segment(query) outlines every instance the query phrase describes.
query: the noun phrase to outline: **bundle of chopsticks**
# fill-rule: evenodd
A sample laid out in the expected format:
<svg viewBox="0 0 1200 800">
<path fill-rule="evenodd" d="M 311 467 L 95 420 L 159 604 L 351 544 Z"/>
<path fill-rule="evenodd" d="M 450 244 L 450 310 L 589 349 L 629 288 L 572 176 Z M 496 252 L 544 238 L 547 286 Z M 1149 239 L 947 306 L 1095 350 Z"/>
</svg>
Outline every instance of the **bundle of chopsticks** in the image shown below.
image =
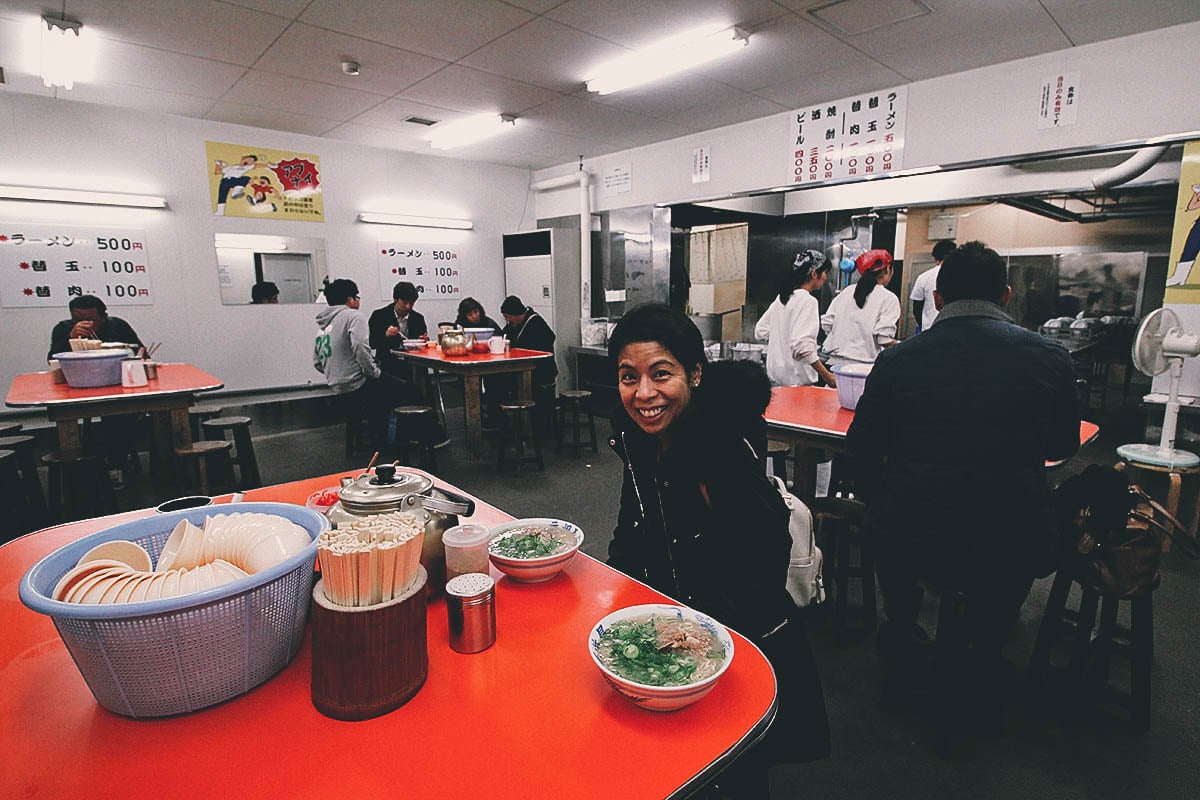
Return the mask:
<svg viewBox="0 0 1200 800">
<path fill-rule="evenodd" d="M 141 358 L 147 360 L 151 359 L 155 353 L 161 346 L 162 342 L 152 342 L 149 348 L 142 346 L 139 356 Z"/>
<path fill-rule="evenodd" d="M 318 539 L 318 555 L 325 596 L 334 604 L 353 607 L 374 605 L 403 595 L 417 580 L 424 535 L 423 526 L 414 514 L 407 512 L 392 512 L 387 514 L 372 515 L 321 533 Z"/>
</svg>

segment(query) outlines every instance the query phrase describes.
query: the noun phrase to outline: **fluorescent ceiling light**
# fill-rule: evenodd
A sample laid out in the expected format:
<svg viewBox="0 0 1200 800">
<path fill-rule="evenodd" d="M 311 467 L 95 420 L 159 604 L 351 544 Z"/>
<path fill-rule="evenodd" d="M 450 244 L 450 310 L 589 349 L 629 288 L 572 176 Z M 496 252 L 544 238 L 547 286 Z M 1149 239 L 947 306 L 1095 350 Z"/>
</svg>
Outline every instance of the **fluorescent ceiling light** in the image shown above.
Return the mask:
<svg viewBox="0 0 1200 800">
<path fill-rule="evenodd" d="M 15 186 L 0 186 L 0 199 L 25 200 L 72 204 L 102 205 L 147 208 L 164 208 L 168 205 L 163 197 L 96 191 Z"/>
<path fill-rule="evenodd" d="M 361 212 L 358 217 L 359 221 L 367 223 L 397 225 L 403 226 L 461 230 L 473 230 L 473 221 L 461 219 L 434 217 L 372 212 Z"/>
<path fill-rule="evenodd" d="M 82 23 L 43 16 L 40 27 L 40 74 L 46 87 L 61 87 L 71 91 L 76 80 L 85 80 L 90 76 L 94 63 L 94 49 L 91 35 L 82 33 Z"/>
<path fill-rule="evenodd" d="M 588 90 L 604 95 L 667 77 L 694 68 L 732 53 L 748 45 L 750 35 L 736 26 L 715 31 L 709 26 L 666 39 L 648 47 L 634 51 L 598 67 L 586 82 Z"/>
<path fill-rule="evenodd" d="M 439 123 L 431 128 L 423 138 L 429 142 L 433 148 L 445 150 L 477 142 L 491 137 L 515 127 L 516 117 L 508 114 L 482 114 L 447 122 Z"/>
</svg>

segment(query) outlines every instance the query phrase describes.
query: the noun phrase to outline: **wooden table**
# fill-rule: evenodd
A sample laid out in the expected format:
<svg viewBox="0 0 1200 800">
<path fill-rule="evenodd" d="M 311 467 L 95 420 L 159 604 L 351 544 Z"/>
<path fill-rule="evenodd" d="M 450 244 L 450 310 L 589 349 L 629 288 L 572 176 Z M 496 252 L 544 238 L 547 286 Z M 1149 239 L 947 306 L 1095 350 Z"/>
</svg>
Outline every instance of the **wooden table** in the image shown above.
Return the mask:
<svg viewBox="0 0 1200 800">
<path fill-rule="evenodd" d="M 54 383 L 51 371 L 16 375 L 4 402 L 11 407 L 45 406 L 50 420 L 56 423 L 60 452 L 65 458 L 77 455 L 83 450 L 79 419 L 112 415 L 150 413 L 154 421 L 154 439 L 162 464 L 172 464 L 174 448 L 187 447 L 192 443 L 188 412 L 197 393 L 220 389 L 225 385 L 219 379 L 192 365 L 183 363 L 165 363 L 158 366 L 158 378 L 141 387 L 110 386 L 89 388 L 73 388 L 66 384 Z"/>
<path fill-rule="evenodd" d="M 397 357 L 405 359 L 417 366 L 461 376 L 464 382 L 464 410 L 466 430 L 466 456 L 468 460 L 480 460 L 482 448 L 481 389 L 483 375 L 517 372 L 518 384 L 518 399 L 524 402 L 532 401 L 532 370 L 546 358 L 554 359 L 553 353 L 515 348 L 502 354 L 482 353 L 470 353 L 464 356 L 446 357 L 438 347 L 430 346 L 416 350 L 397 349 L 390 352 Z"/>
<path fill-rule="evenodd" d="M 816 469 L 821 449 L 842 453 L 847 432 L 855 413 L 840 406 L 836 389 L 826 387 L 800 386 L 796 387 L 777 387 L 772 390 L 772 401 L 764 413 L 770 438 L 794 444 L 796 455 L 795 476 L 793 480 L 795 494 L 807 503 L 815 497 Z M 1099 426 L 1091 422 L 1083 421 L 1080 426 L 1080 447 L 1099 437 Z M 1049 467 L 1062 462 L 1048 462 Z"/>
<path fill-rule="evenodd" d="M 776 683 L 769 663 L 753 645 L 735 632 L 735 658 L 713 692 L 690 707 L 668 714 L 641 710 L 609 688 L 590 659 L 586 644 L 591 625 L 615 608 L 664 600 L 660 594 L 581 553 L 560 576 L 542 584 L 517 584 L 496 572 L 497 643 L 483 652 L 466 656 L 449 649 L 445 601 L 431 601 L 428 611 L 429 676 L 413 700 L 387 715 L 363 722 L 339 722 L 320 715 L 310 702 L 311 643 L 307 640 L 291 664 L 262 686 L 218 706 L 172 718 L 134 721 L 109 712 L 95 702 L 49 619 L 20 604 L 16 590 L 23 573 L 41 557 L 88 533 L 151 513 L 143 510 L 46 529 L 0 546 L 0 694 L 0 797 L 242 798 L 417 798 L 424 800 L 563 798 L 682 798 L 765 733 L 775 714 Z M 246 501 L 303 502 L 313 491 L 337 485 L 338 474 L 245 492 Z M 478 500 L 473 522 L 495 525 L 511 517 Z"/>
</svg>

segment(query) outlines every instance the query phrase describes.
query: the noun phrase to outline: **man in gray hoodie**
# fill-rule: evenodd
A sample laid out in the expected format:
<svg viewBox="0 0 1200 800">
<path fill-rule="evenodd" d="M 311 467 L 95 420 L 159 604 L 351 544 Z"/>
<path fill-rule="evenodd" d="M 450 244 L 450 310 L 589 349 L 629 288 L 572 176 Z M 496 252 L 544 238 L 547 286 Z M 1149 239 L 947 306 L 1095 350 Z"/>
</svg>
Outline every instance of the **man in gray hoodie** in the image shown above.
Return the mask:
<svg viewBox="0 0 1200 800">
<path fill-rule="evenodd" d="M 327 384 L 344 402 L 348 413 L 360 415 L 365 407 L 368 418 L 368 431 L 373 447 L 382 451 L 386 449 L 388 412 L 395 405 L 420 403 L 419 396 L 411 385 L 385 380 L 369 343 L 369 328 L 366 316 L 359 310 L 360 300 L 357 284 L 347 278 L 330 281 L 324 291 L 329 307 L 319 312 L 315 318 L 322 331 L 316 338 L 313 356 L 314 367 L 325 375 Z M 423 441 L 427 436 L 435 447 L 443 446 L 450 442 L 440 424 L 435 424 L 419 435 Z"/>
</svg>

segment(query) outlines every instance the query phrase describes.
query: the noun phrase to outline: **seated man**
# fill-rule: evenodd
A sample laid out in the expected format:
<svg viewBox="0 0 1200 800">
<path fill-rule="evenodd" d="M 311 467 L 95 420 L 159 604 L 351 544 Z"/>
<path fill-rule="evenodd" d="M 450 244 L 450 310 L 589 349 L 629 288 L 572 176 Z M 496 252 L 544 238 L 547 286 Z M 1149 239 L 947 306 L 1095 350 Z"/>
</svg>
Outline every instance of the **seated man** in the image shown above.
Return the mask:
<svg viewBox="0 0 1200 800">
<path fill-rule="evenodd" d="M 326 381 L 335 394 L 340 396 L 346 412 L 353 419 L 365 409 L 368 420 L 368 432 L 372 447 L 382 452 L 387 451 L 387 423 L 393 407 L 418 403 L 419 399 L 411 384 L 388 378 L 381 370 L 370 347 L 367 320 L 359 309 L 360 303 L 358 288 L 354 282 L 346 279 L 338 279 L 327 284 L 324 291 L 329 307 L 318 313 L 316 322 L 321 328 L 314 351 L 314 367 L 325 375 Z M 419 437 L 439 448 L 449 442 L 440 424 L 434 423 L 426 430 L 419 433 Z"/>
<path fill-rule="evenodd" d="M 428 339 L 427 325 L 423 315 L 413 309 L 420 294 L 412 282 L 402 281 L 395 284 L 393 291 L 393 302 L 373 311 L 369 319 L 370 346 L 374 349 L 377 362 L 384 372 L 402 380 L 412 380 L 412 371 L 409 365 L 402 360 L 392 355 L 391 350 L 403 348 L 403 339 Z"/>
<path fill-rule="evenodd" d="M 68 305 L 71 317 L 56 324 L 51 333 L 48 360 L 58 353 L 71 351 L 70 339 L 96 339 L 109 342 L 119 342 L 141 348 L 143 343 L 130 325 L 121 318 L 108 316 L 106 305 L 101 299 L 93 295 L 81 295 L 71 300 Z M 130 463 L 129 457 L 136 438 L 136 415 L 107 415 L 102 420 L 101 433 L 109 477 L 114 489 L 124 488 L 124 470 Z"/>
<path fill-rule="evenodd" d="M 918 579 L 968 593 L 972 680 L 983 689 L 978 698 L 984 722 L 998 721 L 1011 671 L 1000 652 L 1034 579 L 1054 571 L 1059 550 L 1052 526 L 1050 489 L 1045 478 L 1044 461 L 1066 458 L 1078 449 L 1079 421 L 1071 359 L 1063 347 L 1017 325 L 1001 310 L 1011 296 L 1004 259 L 980 242 L 970 242 L 944 256 L 933 297 L 939 313 L 930 329 L 881 352 L 868 379 L 846 439 L 848 459 L 867 507 L 864 530 L 874 550 L 887 619 L 880 638 L 889 670 L 884 701 L 893 701 L 912 662 L 911 637 L 922 603 Z"/>
<path fill-rule="evenodd" d="M 555 335 L 543 317 L 513 294 L 501 303 L 500 311 L 506 323 L 502 333 L 508 340 L 512 349 L 518 348 L 554 353 Z M 556 396 L 555 384 L 558 371 L 554 358 L 540 360 L 532 371 L 533 398 L 544 410 L 553 408 Z M 496 404 L 510 401 L 517 397 L 517 378 L 513 375 L 488 376 L 486 387 L 490 414 Z"/>
<path fill-rule="evenodd" d="M 251 297 L 252 304 L 278 304 L 280 292 L 277 286 L 274 282 L 266 281 L 256 283 L 252 286 Z"/>
</svg>

